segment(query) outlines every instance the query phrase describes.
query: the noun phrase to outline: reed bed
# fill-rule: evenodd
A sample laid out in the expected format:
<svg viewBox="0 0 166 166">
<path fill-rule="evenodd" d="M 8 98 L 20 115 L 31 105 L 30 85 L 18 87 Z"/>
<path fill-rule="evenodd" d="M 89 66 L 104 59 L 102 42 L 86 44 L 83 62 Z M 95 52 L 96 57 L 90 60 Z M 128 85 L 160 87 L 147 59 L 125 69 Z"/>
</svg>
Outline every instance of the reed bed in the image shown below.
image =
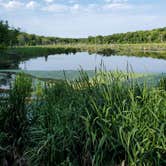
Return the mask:
<svg viewBox="0 0 166 166">
<path fill-rule="evenodd" d="M 140 57 L 141 56 L 159 58 L 165 59 L 166 57 L 166 44 L 164 43 L 150 43 L 148 44 L 65 44 L 57 45 L 37 46 L 27 46 L 19 47 L 9 48 L 7 52 L 9 54 L 19 55 L 22 57 L 29 57 L 46 56 L 52 54 L 67 54 L 79 52 L 89 52 L 90 54 L 95 53 L 100 54 L 106 56 L 115 55 L 121 55 L 136 56 Z"/>
<path fill-rule="evenodd" d="M 116 166 L 120 165 L 133 166 L 161 166 L 166 164 L 165 158 L 166 154 L 166 83 L 164 77 L 156 86 L 150 87 L 145 83 L 139 84 L 136 80 L 132 78 L 132 74 L 114 73 L 105 74 L 105 72 L 98 73 L 98 75 L 91 80 L 86 73 L 81 70 L 79 79 L 72 81 L 67 81 L 47 83 L 33 87 L 32 82 L 26 75 L 22 74 L 17 76 L 14 84 L 11 88 L 11 93 L 7 102 L 0 105 L 0 157 L 1 165 L 5 163 L 13 165 L 17 163 L 21 164 L 38 166 L 40 165 L 51 166 L 55 165 L 64 166 L 98 166 L 102 165 L 107 166 Z M 12 156 L 13 152 L 17 152 L 15 157 L 11 160 L 7 156 Z M 18 148 L 22 145 L 22 149 Z M 31 98 L 31 100 L 26 99 Z"/>
</svg>

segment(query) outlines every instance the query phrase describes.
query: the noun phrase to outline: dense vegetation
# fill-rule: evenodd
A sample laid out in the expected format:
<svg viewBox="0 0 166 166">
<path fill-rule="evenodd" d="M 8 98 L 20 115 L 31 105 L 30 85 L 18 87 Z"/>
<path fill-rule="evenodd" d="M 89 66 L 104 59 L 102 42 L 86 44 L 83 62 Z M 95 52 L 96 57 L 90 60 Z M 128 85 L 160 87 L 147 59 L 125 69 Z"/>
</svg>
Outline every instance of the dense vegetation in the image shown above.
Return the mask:
<svg viewBox="0 0 166 166">
<path fill-rule="evenodd" d="M 91 44 L 77 44 L 71 45 L 73 44 L 61 45 L 57 45 L 35 46 L 28 46 L 16 47 L 8 49 L 7 53 L 10 55 L 15 54 L 15 58 L 17 55 L 21 55 L 20 58 L 28 58 L 42 56 L 47 56 L 51 54 L 68 54 L 72 53 L 74 54 L 78 52 L 87 52 L 90 54 L 96 53 L 105 56 L 118 55 L 139 56 L 159 58 L 166 59 L 166 43 L 160 44 L 162 43 L 158 44 L 154 43 L 155 44 L 122 44 L 110 45 L 106 44 L 102 45 L 98 44 L 99 45 Z"/>
<path fill-rule="evenodd" d="M 17 29 L 9 27 L 8 22 L 0 21 L 0 49 L 3 48 L 8 47 L 6 46 L 10 46 L 17 45 L 18 43 L 18 42 L 17 38 L 19 34 L 19 29 Z"/>
<path fill-rule="evenodd" d="M 80 79 L 73 81 L 58 82 L 42 84 L 42 83 L 32 86 L 32 79 L 23 74 L 18 74 L 7 99 L 0 101 L 0 159 L 1 165 L 32 165 L 36 166 L 43 165 L 49 166 L 56 165 L 65 166 L 76 165 L 88 166 L 93 165 L 97 166 L 102 165 L 129 165 L 160 166 L 166 164 L 165 155 L 166 157 L 166 99 L 166 80 L 163 78 L 155 87 L 150 87 L 145 84 L 140 84 L 132 79 L 132 74 L 112 73 L 98 73 L 91 81 L 85 73 L 81 72 Z"/>
<path fill-rule="evenodd" d="M 22 73 L 17 75 L 9 90 L 0 92 L 0 165 L 8 166 L 30 166 L 55 166 L 92 166 L 108 165 L 116 166 L 120 165 L 133 166 L 162 166 L 166 165 L 166 95 L 166 78 L 163 78 L 153 86 L 145 82 L 141 82 L 133 78 L 133 74 L 99 72 L 95 74 L 95 70 L 92 74 L 96 76 L 90 79 L 86 73 L 80 71 L 80 78 L 73 81 L 65 80 L 53 80 L 45 82 L 37 80 L 33 81 L 32 77 Z M 166 58 L 165 52 L 159 55 L 156 51 L 163 51 L 166 47 L 166 28 L 157 29 L 150 31 L 142 31 L 106 36 L 89 37 L 82 39 L 76 39 L 49 37 L 39 36 L 22 32 L 18 29 L 9 27 L 8 23 L 0 21 L 0 48 L 5 48 L 9 46 L 16 46 L 8 48 L 5 54 L 0 56 L 0 68 L 17 68 L 20 61 L 25 60 L 30 57 L 45 56 L 46 60 L 48 55 L 52 54 L 71 53 L 75 53 L 78 51 L 87 51 L 90 53 L 96 53 L 104 55 L 114 55 L 115 50 L 122 54 L 126 51 L 133 55 L 132 50 L 137 51 L 138 56 L 149 56 L 146 52 L 148 49 L 154 51 L 153 57 Z M 139 51 L 145 52 L 140 54 Z"/>
<path fill-rule="evenodd" d="M 166 42 L 166 28 L 162 28 L 146 31 L 142 31 L 123 33 L 115 34 L 107 36 L 98 36 L 94 37 L 90 36 L 87 38 L 69 38 L 49 37 L 41 36 L 33 34 L 29 34 L 24 32 L 22 32 L 18 29 L 12 28 L 8 25 L 8 22 L 0 21 L 0 47 L 11 46 L 17 46 L 15 45 L 22 46 L 46 45 L 65 44 L 76 44 L 80 43 L 85 44 L 121 44 L 128 43 L 126 44 L 141 43 L 161 43 Z"/>
<path fill-rule="evenodd" d="M 43 45 L 62 44 L 69 44 L 73 43 L 74 44 L 78 43 L 91 44 L 121 44 L 126 43 L 130 44 L 137 43 L 161 43 L 166 42 L 166 28 L 159 28 L 161 29 L 157 29 L 146 31 L 142 31 L 123 33 L 110 35 L 108 36 L 99 36 L 93 37 L 91 36 L 87 38 L 81 38 L 77 39 L 71 38 L 64 38 L 50 37 L 38 36 L 33 34 L 21 33 L 19 34 L 17 38 L 18 42 L 18 45 Z"/>
<path fill-rule="evenodd" d="M 96 53 L 101 55 L 104 56 L 125 55 L 130 56 L 147 57 L 151 57 L 161 59 L 166 59 L 166 44 L 160 44 L 124 44 L 108 45 L 100 45 L 84 44 L 64 45 L 42 46 L 28 46 L 16 47 L 8 48 L 3 54 L 1 51 L 0 62 L 0 69 L 18 69 L 19 67 L 20 62 L 28 60 L 32 58 L 44 56 L 46 61 L 49 55 L 58 54 L 70 54 L 70 53 L 74 54 L 77 52 L 87 52 L 90 54 Z"/>
<path fill-rule="evenodd" d="M 144 31 L 140 31 L 124 33 L 115 34 L 107 36 L 104 36 L 90 37 L 87 39 L 88 43 L 106 44 L 121 44 L 126 43 L 130 44 L 139 43 L 161 43 L 166 42 L 166 28 L 161 28 L 157 29 Z"/>
</svg>

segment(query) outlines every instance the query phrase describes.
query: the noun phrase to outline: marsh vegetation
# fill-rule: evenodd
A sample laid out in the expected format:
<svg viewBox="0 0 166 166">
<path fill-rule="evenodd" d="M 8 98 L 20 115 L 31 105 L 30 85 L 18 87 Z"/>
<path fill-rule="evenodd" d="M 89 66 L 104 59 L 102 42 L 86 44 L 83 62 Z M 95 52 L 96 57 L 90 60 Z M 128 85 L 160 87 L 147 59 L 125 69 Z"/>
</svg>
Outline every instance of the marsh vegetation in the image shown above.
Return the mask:
<svg viewBox="0 0 166 166">
<path fill-rule="evenodd" d="M 132 73 L 128 74 L 118 73 L 107 73 L 101 72 L 91 79 L 84 72 L 80 72 L 80 78 L 74 81 L 53 82 L 49 83 L 33 85 L 31 79 L 24 74 L 18 74 L 12 86 L 8 100 L 1 100 L 0 105 L 0 157 L 1 165 L 5 164 L 12 165 L 23 164 L 30 165 L 81 165 L 85 166 L 90 165 L 121 165 L 122 163 L 126 165 L 154 165 L 158 166 L 166 164 L 165 158 L 166 152 L 166 138 L 165 134 L 166 120 L 166 99 L 165 79 L 163 78 L 154 86 L 149 86 L 145 83 L 141 84 L 134 79 Z"/>
<path fill-rule="evenodd" d="M 107 56 L 116 55 L 114 54 L 132 55 L 143 56 L 147 56 L 166 59 L 166 45 L 164 42 L 163 44 L 159 43 L 152 43 L 154 44 L 148 43 L 150 44 L 103 44 L 105 45 L 97 44 L 70 44 L 60 45 L 32 46 L 26 46 L 10 48 L 5 52 L 8 54 L 21 55 L 38 56 L 54 54 L 66 54 L 80 52 L 84 52 L 86 51 L 90 53 L 95 53 Z"/>
<path fill-rule="evenodd" d="M 166 28 L 155 29 L 150 31 L 144 31 L 132 32 L 107 36 L 100 36 L 76 39 L 72 38 L 67 38 L 47 37 L 21 32 L 20 29 L 11 28 L 8 24 L 8 22 L 0 21 L 0 110 L 0 165 L 7 166 L 83 166 L 121 166 L 166 166 L 166 79 L 164 74 L 166 70 L 166 42 Z M 149 71 L 161 74 L 144 74 L 129 72 L 128 60 L 130 56 L 136 67 L 142 70 L 144 66 L 143 61 L 147 63 Z M 103 63 L 103 59 L 109 62 L 107 67 L 110 67 L 111 62 L 120 64 L 120 67 L 115 66 L 116 72 L 106 71 Z M 77 71 L 81 64 L 85 64 L 85 71 Z M 123 63 L 127 66 L 123 72 L 118 71 Z M 101 64 L 102 70 L 97 69 L 93 63 Z M 51 63 L 48 63 L 44 69 L 43 59 L 47 62 L 51 58 Z M 70 63 L 70 68 L 66 65 L 66 61 Z M 25 65 L 30 61 L 29 68 Z M 36 68 L 33 70 L 33 61 Z M 141 63 L 138 63 L 138 59 L 141 59 Z M 120 60 L 126 58 L 125 62 Z M 77 65 L 72 65 L 78 61 Z M 92 69 L 88 70 L 89 65 Z M 57 60 L 62 57 L 61 61 Z"/>
</svg>

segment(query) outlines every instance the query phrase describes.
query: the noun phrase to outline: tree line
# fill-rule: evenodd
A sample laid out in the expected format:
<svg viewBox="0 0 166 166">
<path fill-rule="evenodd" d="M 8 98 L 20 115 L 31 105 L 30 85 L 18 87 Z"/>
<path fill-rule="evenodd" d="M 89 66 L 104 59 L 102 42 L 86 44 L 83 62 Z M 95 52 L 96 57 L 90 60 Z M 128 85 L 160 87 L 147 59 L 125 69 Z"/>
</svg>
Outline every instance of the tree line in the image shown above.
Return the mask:
<svg viewBox="0 0 166 166">
<path fill-rule="evenodd" d="M 107 36 L 98 36 L 92 37 L 94 36 L 90 36 L 87 38 L 67 38 L 49 37 L 39 36 L 37 35 L 25 33 L 21 33 L 17 36 L 18 44 L 19 45 L 44 45 L 63 44 L 74 44 L 78 43 L 89 44 L 121 44 L 144 43 L 159 43 L 166 42 L 166 28 L 158 28 L 160 29 L 156 29 L 147 31 L 143 31 L 131 32 L 115 34 Z"/>
<path fill-rule="evenodd" d="M 21 32 L 19 28 L 15 29 L 17 28 L 10 27 L 7 21 L 0 21 L 0 48 L 6 47 L 9 46 L 23 46 L 28 45 L 26 46 L 43 45 L 66 44 L 74 44 L 78 43 L 89 44 L 120 44 L 145 43 L 159 43 L 166 42 L 166 27 L 164 28 L 152 29 L 154 30 L 141 31 L 122 33 L 105 36 L 98 36 L 92 37 L 94 36 L 90 36 L 87 38 L 69 38 L 51 37 L 39 36 L 39 35 L 24 33 L 26 32 Z"/>
<path fill-rule="evenodd" d="M 159 43 L 166 42 L 166 27 L 164 28 L 160 28 L 151 30 L 141 31 L 131 32 L 115 34 L 106 36 L 100 36 L 92 37 L 88 37 L 87 41 L 89 42 L 87 43 L 108 44 L 128 44 L 145 43 Z"/>
</svg>

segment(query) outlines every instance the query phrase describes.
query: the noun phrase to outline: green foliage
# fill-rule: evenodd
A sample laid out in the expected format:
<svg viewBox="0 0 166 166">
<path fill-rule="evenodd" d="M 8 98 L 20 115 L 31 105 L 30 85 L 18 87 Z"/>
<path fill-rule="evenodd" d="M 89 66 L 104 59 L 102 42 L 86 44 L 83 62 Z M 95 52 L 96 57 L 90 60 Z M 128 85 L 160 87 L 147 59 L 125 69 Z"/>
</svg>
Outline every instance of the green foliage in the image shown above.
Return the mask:
<svg viewBox="0 0 166 166">
<path fill-rule="evenodd" d="M 8 45 L 8 36 L 7 35 L 9 31 L 8 29 L 9 29 L 8 23 L 6 21 L 5 23 L 2 21 L 0 21 L 0 48 L 4 48 L 6 45 L 7 43 Z"/>
<path fill-rule="evenodd" d="M 3 102 L 4 101 L 0 102 L 1 105 L 0 110 L 0 134 L 1 132 L 0 139 L 0 161 L 1 165 L 16 165 L 25 163 L 24 154 L 25 149 L 27 145 L 29 137 L 28 135 L 29 133 L 30 119 L 28 118 L 29 110 L 27 101 L 30 96 L 32 83 L 31 78 L 29 78 L 22 73 L 18 74 L 12 86 L 12 90 L 10 91 L 8 100 Z"/>
<path fill-rule="evenodd" d="M 20 29 L 17 29 L 9 27 L 8 22 L 0 21 L 0 48 L 3 48 L 7 46 L 27 46 L 44 45 L 71 44 L 97 44 L 101 45 L 102 44 L 125 44 L 146 43 L 162 43 L 166 42 L 166 28 L 152 29 L 154 30 L 144 31 L 140 31 L 124 33 L 115 34 L 107 36 L 98 36 L 92 37 L 94 36 L 90 36 L 87 38 L 68 38 L 50 37 L 40 36 L 33 34 L 29 34 L 24 32 L 20 32 Z"/>
<path fill-rule="evenodd" d="M 68 44 L 70 45 L 65 45 L 45 46 L 31 46 L 17 47 L 9 48 L 2 53 L 1 51 L 0 54 L 0 69 L 19 69 L 19 64 L 24 61 L 26 61 L 32 58 L 40 57 L 44 56 L 46 61 L 49 55 L 51 55 L 55 54 L 59 54 L 59 56 L 62 54 L 74 54 L 77 52 L 87 52 L 90 54 L 95 53 L 99 54 L 103 56 L 123 55 L 130 56 L 147 57 L 151 57 L 161 59 L 166 59 L 166 44 L 133 44 L 107 45 L 96 45 L 80 44 L 72 45 Z M 55 75 L 55 78 L 57 78 L 61 79 L 61 75 L 59 78 L 59 74 L 55 72 L 54 74 L 54 72 L 50 75 Z M 77 74 L 79 72 L 76 72 L 76 76 Z M 41 78 L 42 76 L 44 74 L 41 74 Z M 50 77 L 49 75 L 46 77 Z M 74 76 L 72 77 L 75 77 L 75 73 Z M 146 50 L 143 49 L 146 48 Z M 37 74 L 38 76 L 38 71 Z"/>
<path fill-rule="evenodd" d="M 34 110 L 32 114 L 36 119 L 35 123 L 31 125 L 29 137 L 31 138 L 31 143 L 25 150 L 26 156 L 25 156 L 30 165 L 102 165 L 119 165 L 123 163 L 126 165 L 165 165 L 165 159 L 166 150 L 165 146 L 166 142 L 165 136 L 166 100 L 165 101 L 166 92 L 162 86 L 156 87 L 147 87 L 146 84 L 142 85 L 130 79 L 131 74 L 113 73 L 106 74 L 102 72 L 91 80 L 86 73 L 82 72 L 80 78 L 74 81 L 68 81 L 52 83 L 46 83 L 42 90 L 39 97 L 37 94 L 36 100 L 32 102 Z"/>
<path fill-rule="evenodd" d="M 8 46 L 16 45 L 17 43 L 17 38 L 16 40 L 18 33 L 19 35 L 19 30 L 14 28 L 10 28 L 7 21 L 6 22 L 2 21 L 0 21 L 0 49 L 3 49 L 7 47 Z"/>
<path fill-rule="evenodd" d="M 92 37 L 94 36 L 90 36 L 87 38 L 77 38 L 79 39 L 73 38 L 64 38 L 52 37 L 38 36 L 33 34 L 21 33 L 18 36 L 18 44 L 21 45 L 27 45 L 31 46 L 38 45 L 47 45 L 66 44 L 76 44 L 80 43 L 85 44 L 125 44 L 144 43 L 161 43 L 166 42 L 166 28 L 161 28 L 152 30 L 144 31 L 140 31 L 124 33 L 115 34 L 107 36 L 98 36 Z"/>
<path fill-rule="evenodd" d="M 144 57 L 152 57 L 161 59 L 165 59 L 166 57 L 166 44 L 160 44 L 155 43 L 153 44 L 128 44 L 102 45 L 97 45 L 91 44 L 93 45 L 85 44 L 80 44 L 70 45 L 72 44 L 67 45 L 41 46 L 27 46 L 10 48 L 5 52 L 9 55 L 0 56 L 0 63 L 4 61 L 6 56 L 7 61 L 8 63 L 11 59 L 15 62 L 27 60 L 33 57 L 45 56 L 46 59 L 48 55 L 55 54 L 68 54 L 72 53 L 74 54 L 78 52 L 87 52 L 90 54 L 96 53 L 105 56 L 118 55 L 122 55 Z"/>
<path fill-rule="evenodd" d="M 162 78 L 159 83 L 159 85 L 162 89 L 166 90 L 166 78 Z"/>
<path fill-rule="evenodd" d="M 87 74 L 81 71 L 80 76 L 77 80 L 71 81 L 46 82 L 45 84 L 39 84 L 34 87 L 33 98 L 30 98 L 31 94 L 31 79 L 23 74 L 19 74 L 16 78 L 7 101 L 0 101 L 0 155 L 1 163 L 8 162 L 11 166 L 18 163 L 37 166 L 42 165 L 50 166 L 54 165 L 58 165 L 62 166 L 67 165 L 80 165 L 84 166 L 93 165 L 143 165 L 145 166 L 154 165 L 158 166 L 166 164 L 165 158 L 166 152 L 166 136 L 165 134 L 166 124 L 165 120 L 166 116 L 166 103 L 165 78 L 161 79 L 160 83 L 156 86 L 149 87 L 145 83 L 141 84 L 134 80 L 131 73 L 107 73 L 103 72 L 97 73 L 96 77 L 90 79 Z"/>
</svg>

